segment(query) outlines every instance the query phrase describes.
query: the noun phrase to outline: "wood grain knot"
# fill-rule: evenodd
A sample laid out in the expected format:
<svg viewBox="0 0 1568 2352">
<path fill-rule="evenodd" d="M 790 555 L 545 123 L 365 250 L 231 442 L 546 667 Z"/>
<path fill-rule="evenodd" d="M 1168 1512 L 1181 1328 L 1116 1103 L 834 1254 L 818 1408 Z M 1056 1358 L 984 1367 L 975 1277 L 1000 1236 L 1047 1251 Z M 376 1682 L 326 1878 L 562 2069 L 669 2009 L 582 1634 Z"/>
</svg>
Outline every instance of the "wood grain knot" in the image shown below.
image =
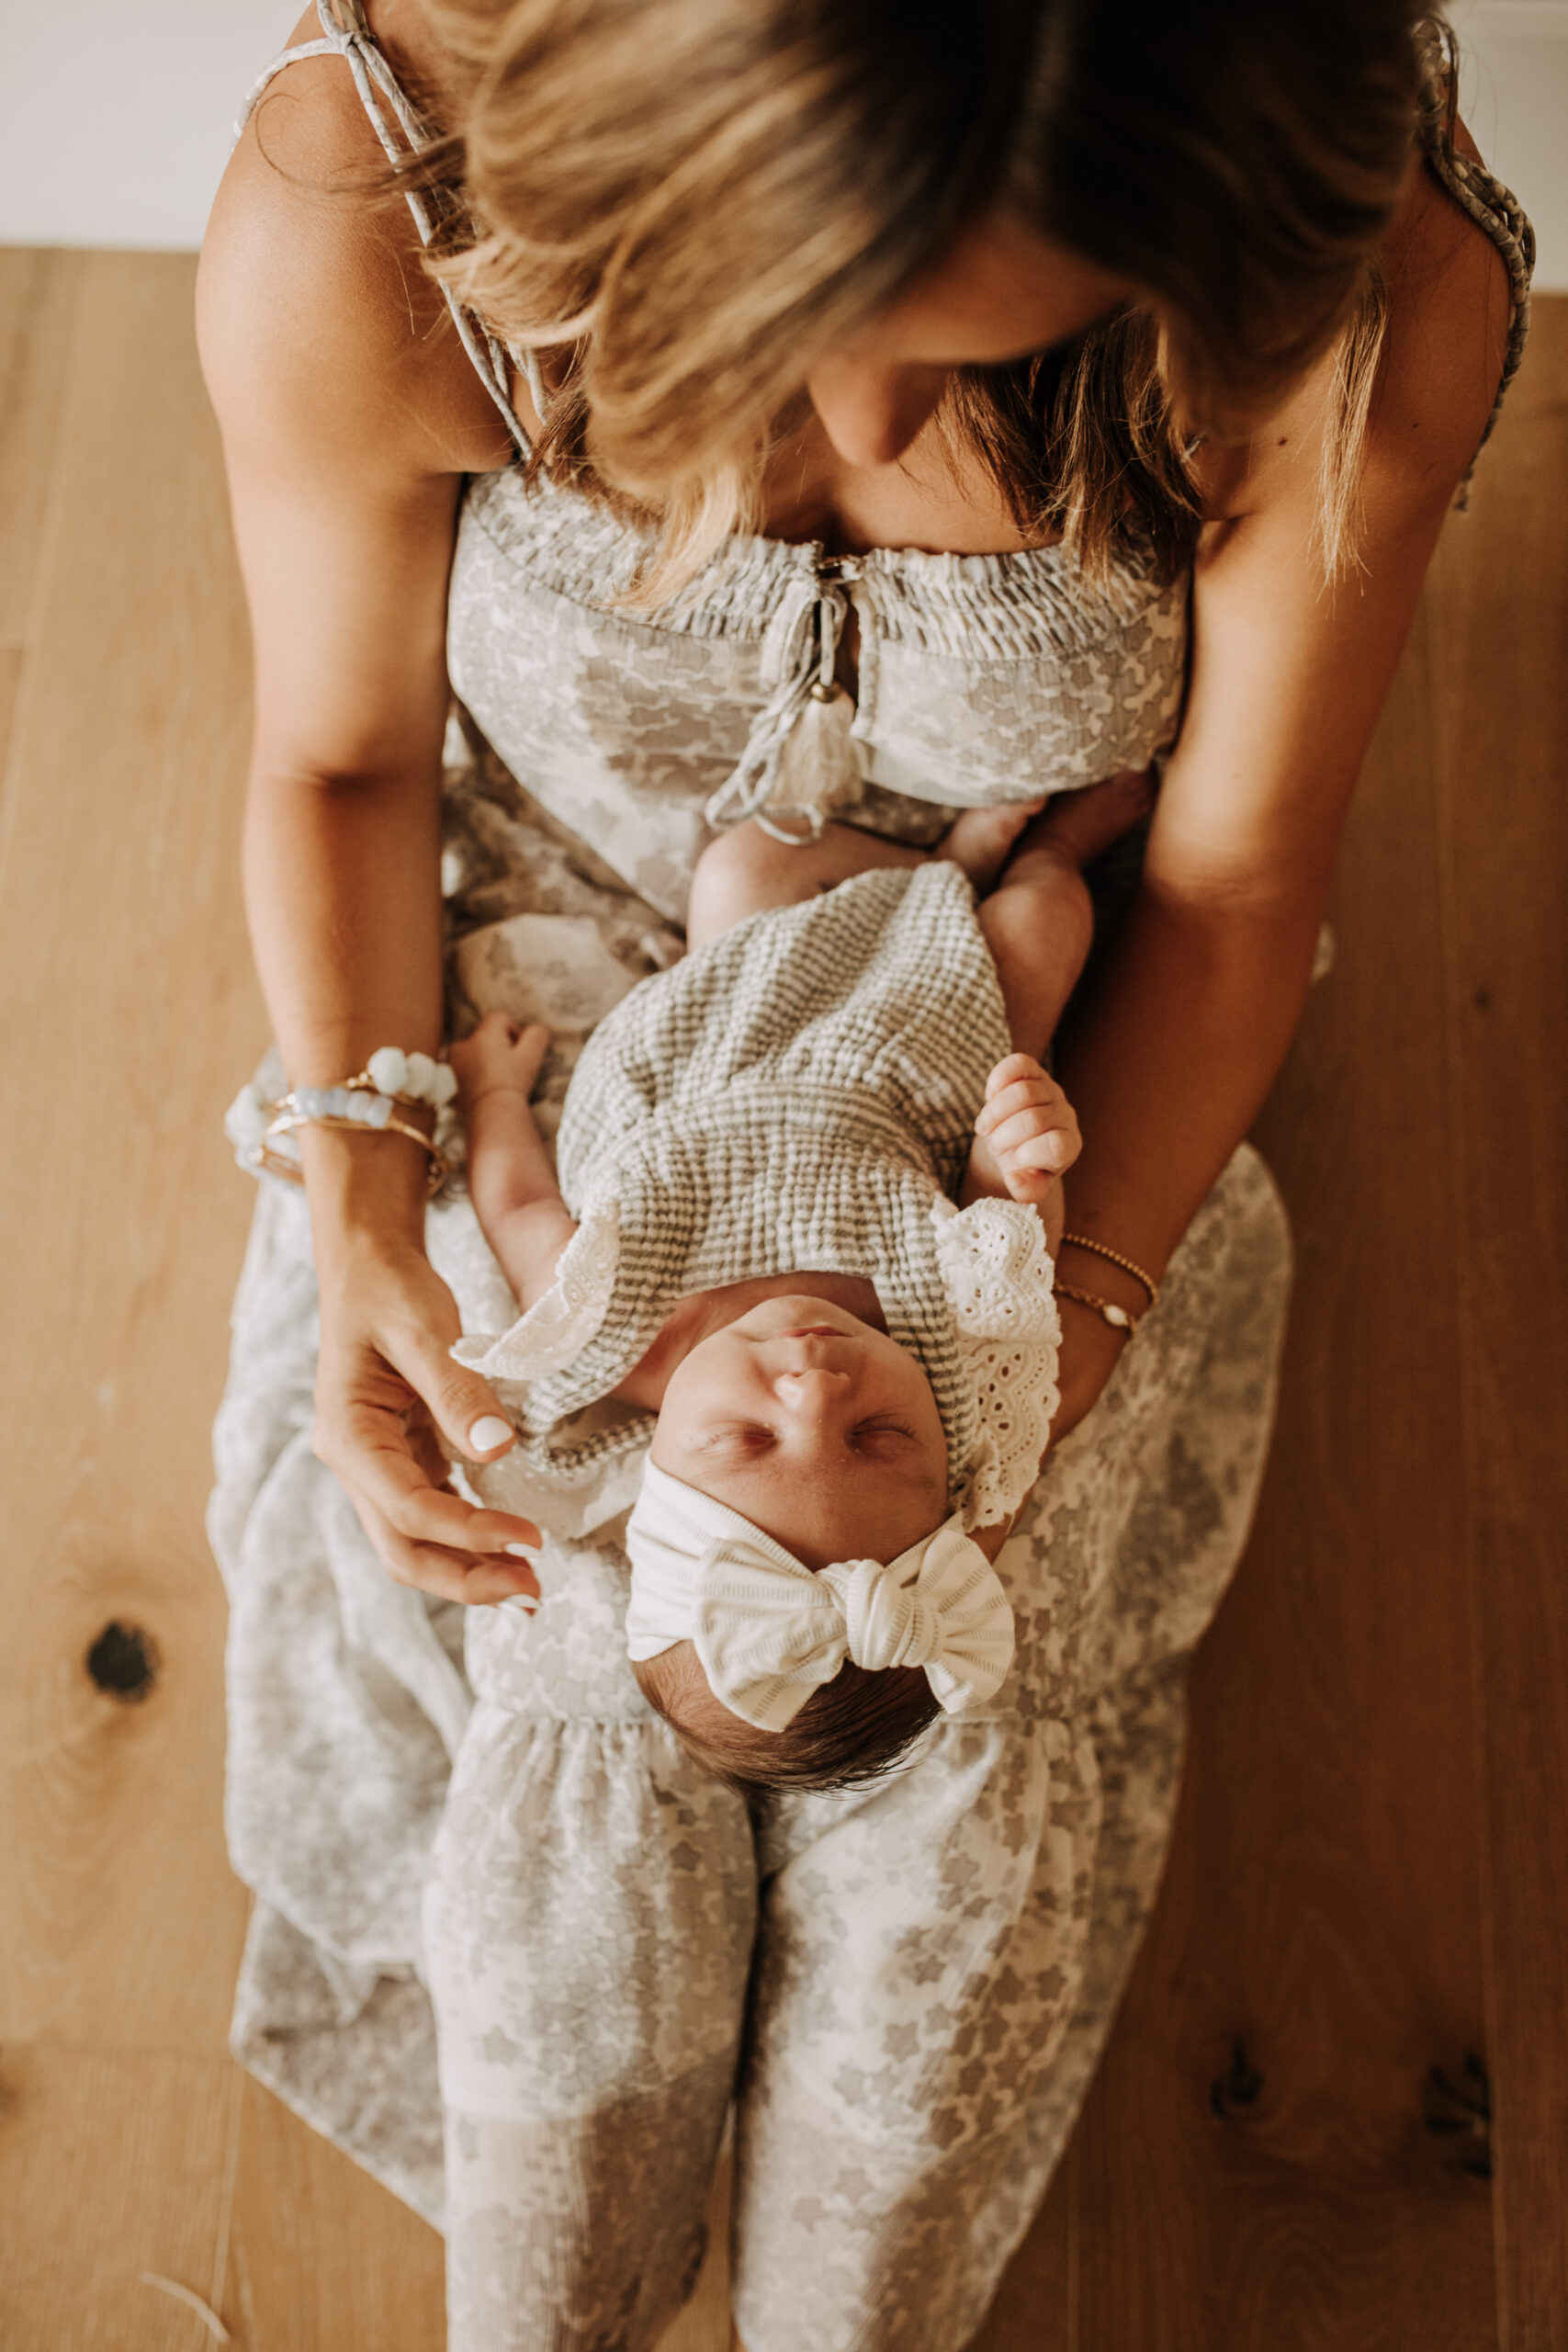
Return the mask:
<svg viewBox="0 0 1568 2352">
<path fill-rule="evenodd" d="M 1486 2066 L 1477 2052 L 1466 2052 L 1457 2081 L 1437 2064 L 1430 2068 L 1424 2088 L 1423 2115 L 1427 2131 L 1454 2137 L 1454 2168 L 1487 2181 L 1493 2177 L 1490 2087 Z"/>
<path fill-rule="evenodd" d="M 1218 2120 L 1226 2121 L 1255 2104 L 1264 2086 L 1264 2077 L 1251 2064 L 1243 2039 L 1239 2035 L 1233 2038 L 1229 2068 L 1212 2081 L 1209 2096 L 1210 2109 Z"/>
<path fill-rule="evenodd" d="M 144 1630 L 114 1620 L 105 1626 L 85 1653 L 86 1672 L 96 1688 L 122 1703 L 141 1703 L 151 1694 L 162 1662 L 155 1642 Z"/>
</svg>

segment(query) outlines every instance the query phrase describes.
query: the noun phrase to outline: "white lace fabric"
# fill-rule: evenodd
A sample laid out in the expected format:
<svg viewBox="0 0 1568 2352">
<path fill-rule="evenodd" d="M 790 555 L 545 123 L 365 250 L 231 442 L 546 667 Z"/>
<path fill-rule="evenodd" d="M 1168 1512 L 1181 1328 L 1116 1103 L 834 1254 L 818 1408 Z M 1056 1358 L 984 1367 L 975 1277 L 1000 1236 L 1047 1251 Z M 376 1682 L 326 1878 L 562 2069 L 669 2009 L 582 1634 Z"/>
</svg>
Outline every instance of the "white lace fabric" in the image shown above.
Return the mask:
<svg viewBox="0 0 1568 2352">
<path fill-rule="evenodd" d="M 620 1252 L 619 1209 L 613 1190 L 600 1189 L 586 1202 L 578 1228 L 563 1251 L 551 1286 L 503 1335 L 465 1335 L 451 1351 L 457 1360 L 492 1381 L 527 1382 L 567 1370 L 602 1327 L 613 1295 Z"/>
<path fill-rule="evenodd" d="M 984 1199 L 962 1210 L 942 1198 L 932 1205 L 939 1263 L 959 1335 L 960 1351 L 975 1396 L 977 1434 L 962 1490 L 964 1524 L 975 1529 L 1010 1520 L 1037 1480 L 1059 1397 L 1057 1376 L 1061 1332 L 1054 1292 L 1054 1269 L 1039 1215 L 1026 1204 Z"/>
</svg>

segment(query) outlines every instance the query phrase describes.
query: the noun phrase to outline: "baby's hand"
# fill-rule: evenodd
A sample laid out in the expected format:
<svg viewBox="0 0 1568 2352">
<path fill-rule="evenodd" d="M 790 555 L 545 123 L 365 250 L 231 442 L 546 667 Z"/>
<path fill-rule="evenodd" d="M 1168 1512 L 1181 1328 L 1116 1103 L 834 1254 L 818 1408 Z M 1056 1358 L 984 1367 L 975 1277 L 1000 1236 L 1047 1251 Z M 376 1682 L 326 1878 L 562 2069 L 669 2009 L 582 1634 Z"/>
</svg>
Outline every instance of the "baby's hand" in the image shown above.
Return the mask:
<svg viewBox="0 0 1568 2352">
<path fill-rule="evenodd" d="M 1010 1056 L 994 1069 L 987 1083 L 986 1102 L 976 1122 L 976 1145 L 973 1161 L 988 1161 L 1001 1187 L 1015 1200 L 1041 1207 L 1082 1149 L 1077 1117 L 1062 1089 L 1036 1060 L 1021 1053 Z"/>
<path fill-rule="evenodd" d="M 480 1095 L 493 1091 L 516 1091 L 527 1102 L 536 1080 L 550 1041 L 550 1032 L 543 1023 L 513 1023 L 499 1012 L 489 1012 L 468 1039 L 450 1047 L 450 1060 L 458 1080 L 458 1105 L 466 1116 Z"/>
</svg>

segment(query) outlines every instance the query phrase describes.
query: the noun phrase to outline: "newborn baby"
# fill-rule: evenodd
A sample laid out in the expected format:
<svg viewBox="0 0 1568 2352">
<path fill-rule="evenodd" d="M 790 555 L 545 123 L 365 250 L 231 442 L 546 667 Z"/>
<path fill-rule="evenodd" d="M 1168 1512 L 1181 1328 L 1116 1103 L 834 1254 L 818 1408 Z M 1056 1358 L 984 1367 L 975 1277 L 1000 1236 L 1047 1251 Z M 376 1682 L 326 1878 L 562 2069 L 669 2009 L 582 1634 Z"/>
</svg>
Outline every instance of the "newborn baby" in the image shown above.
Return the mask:
<svg viewBox="0 0 1568 2352">
<path fill-rule="evenodd" d="M 1055 1402 L 1055 1318 L 1046 1228 L 1059 1229 L 1061 1174 L 1079 1148 L 1070 1106 L 1040 1062 L 1090 942 L 1083 865 L 1147 805 L 1144 779 L 1122 778 L 1032 811 L 981 809 L 960 818 L 937 861 L 841 825 L 798 847 L 744 826 L 709 847 L 693 876 L 687 959 L 637 989 L 594 1032 L 573 1078 L 560 1127 L 558 1182 L 528 1105 L 548 1035 L 492 1014 L 452 1055 L 467 1130 L 470 1190 L 480 1226 L 525 1313 L 506 1340 L 461 1343 L 462 1357 L 521 1393 L 522 1443 L 479 1478 L 556 1532 L 580 1532 L 624 1506 L 615 1469 L 652 1440 L 626 1538 L 633 1569 L 627 1644 L 644 1694 L 712 1769 L 748 1785 L 827 1787 L 886 1770 L 935 1715 L 992 1697 L 1011 1663 L 1011 1614 L 990 1562 L 1037 1473 Z"/>
</svg>

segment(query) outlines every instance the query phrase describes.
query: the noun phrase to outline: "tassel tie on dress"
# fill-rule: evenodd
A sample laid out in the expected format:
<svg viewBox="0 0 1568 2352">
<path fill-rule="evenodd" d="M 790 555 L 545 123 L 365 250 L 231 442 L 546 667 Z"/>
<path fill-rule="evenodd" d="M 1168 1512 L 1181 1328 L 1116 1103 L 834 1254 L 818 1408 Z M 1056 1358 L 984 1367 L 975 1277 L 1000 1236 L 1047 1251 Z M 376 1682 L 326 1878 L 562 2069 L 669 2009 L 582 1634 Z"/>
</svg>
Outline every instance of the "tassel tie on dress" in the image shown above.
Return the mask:
<svg viewBox="0 0 1568 2352">
<path fill-rule="evenodd" d="M 862 779 L 858 750 L 852 734 L 855 702 L 834 679 L 838 648 L 849 605 L 844 589 L 862 575 L 855 558 L 824 559 L 810 572 L 793 580 L 763 640 L 763 673 L 777 683 L 753 725 L 741 762 L 705 807 L 706 822 L 716 831 L 754 819 L 771 837 L 800 844 L 818 838 L 832 811 L 857 797 Z"/>
<path fill-rule="evenodd" d="M 816 1575 L 779 1543 L 731 1509 L 649 1464 L 626 1536 L 632 1573 L 626 1628 L 629 1657 L 645 1661 L 690 1638 L 715 1695 L 743 1721 L 771 1733 L 784 1730 L 819 1686 L 834 1679 L 846 1659 L 873 1672 L 902 1666 L 922 1668 L 942 1711 L 954 1713 L 994 1696 L 1010 1668 L 1014 1645 L 1012 1611 L 996 1572 L 956 1514 L 886 1565 L 872 1558 L 833 1563 Z"/>
</svg>

